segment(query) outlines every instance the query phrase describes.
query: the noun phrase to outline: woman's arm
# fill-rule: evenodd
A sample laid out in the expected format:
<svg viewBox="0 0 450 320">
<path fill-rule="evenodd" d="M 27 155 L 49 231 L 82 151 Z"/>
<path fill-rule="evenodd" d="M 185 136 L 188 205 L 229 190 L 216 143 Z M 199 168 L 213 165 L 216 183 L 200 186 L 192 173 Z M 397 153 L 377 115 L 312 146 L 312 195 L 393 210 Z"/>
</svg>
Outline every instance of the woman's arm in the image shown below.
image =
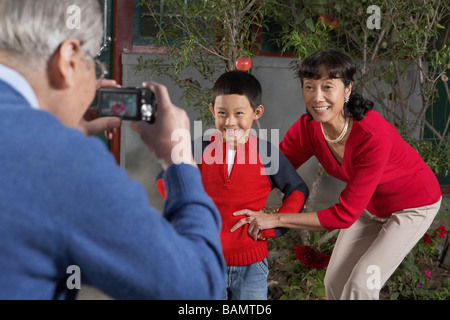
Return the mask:
<svg viewBox="0 0 450 320">
<path fill-rule="evenodd" d="M 249 224 L 248 233 L 255 241 L 261 238 L 259 235 L 262 230 L 280 227 L 295 229 L 318 230 L 325 230 L 320 223 L 317 212 L 301 213 L 287 213 L 269 214 L 259 211 L 253 211 L 246 209 L 234 212 L 234 216 L 246 215 L 246 217 L 239 220 L 229 231 L 233 232 L 241 227 L 245 224 Z"/>
</svg>

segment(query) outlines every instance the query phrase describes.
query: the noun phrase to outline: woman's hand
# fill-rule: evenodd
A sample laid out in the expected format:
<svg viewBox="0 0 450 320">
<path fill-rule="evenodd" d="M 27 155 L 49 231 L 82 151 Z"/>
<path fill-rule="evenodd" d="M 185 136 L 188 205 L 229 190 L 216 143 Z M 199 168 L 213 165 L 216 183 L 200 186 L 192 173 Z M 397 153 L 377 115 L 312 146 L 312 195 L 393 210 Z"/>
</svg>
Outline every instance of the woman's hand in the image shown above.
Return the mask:
<svg viewBox="0 0 450 320">
<path fill-rule="evenodd" d="M 246 215 L 246 217 L 239 220 L 230 230 L 230 232 L 233 232 L 241 227 L 246 224 L 249 224 L 247 232 L 253 240 L 262 240 L 264 239 L 261 234 L 261 230 L 271 229 L 277 227 L 277 214 L 268 214 L 261 211 L 254 211 L 246 209 L 233 212 L 233 216 L 237 216 Z"/>
</svg>

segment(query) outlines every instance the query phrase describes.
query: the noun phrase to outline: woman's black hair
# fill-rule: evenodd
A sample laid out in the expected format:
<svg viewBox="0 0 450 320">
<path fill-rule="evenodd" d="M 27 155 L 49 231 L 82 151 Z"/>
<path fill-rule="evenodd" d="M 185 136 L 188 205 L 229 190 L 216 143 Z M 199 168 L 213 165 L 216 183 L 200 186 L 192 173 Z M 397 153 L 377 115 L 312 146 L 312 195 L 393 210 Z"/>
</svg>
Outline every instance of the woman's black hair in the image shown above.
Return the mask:
<svg viewBox="0 0 450 320">
<path fill-rule="evenodd" d="M 235 70 L 224 73 L 220 76 L 215 83 L 212 90 L 211 103 L 214 107 L 216 97 L 220 95 L 227 95 L 232 94 L 245 95 L 249 101 L 251 106 L 254 110 L 261 104 L 262 98 L 262 90 L 260 82 L 251 74 L 244 71 Z"/>
<path fill-rule="evenodd" d="M 352 58 L 347 53 L 334 49 L 330 48 L 316 52 L 305 59 L 301 64 L 298 74 L 302 84 L 304 79 L 319 79 L 325 76 L 329 78 L 340 79 L 343 81 L 345 87 L 349 86 L 351 82 L 354 82 L 353 78 L 356 72 L 356 66 Z M 362 120 L 368 111 L 372 109 L 374 105 L 372 101 L 365 99 L 356 89 L 354 85 L 348 102 L 344 104 L 344 112 L 345 116 L 351 116 L 357 120 Z M 324 76 L 323 72 L 327 72 Z"/>
</svg>

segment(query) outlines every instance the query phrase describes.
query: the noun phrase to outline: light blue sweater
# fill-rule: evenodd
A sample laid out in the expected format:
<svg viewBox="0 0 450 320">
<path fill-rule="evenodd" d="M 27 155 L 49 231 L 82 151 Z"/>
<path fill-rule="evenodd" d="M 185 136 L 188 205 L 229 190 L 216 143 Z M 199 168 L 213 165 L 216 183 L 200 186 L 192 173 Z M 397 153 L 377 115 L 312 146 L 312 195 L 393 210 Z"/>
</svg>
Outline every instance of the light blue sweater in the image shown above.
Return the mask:
<svg viewBox="0 0 450 320">
<path fill-rule="evenodd" d="M 225 281 L 225 269 L 219 239 L 220 217 L 213 203 L 204 192 L 199 171 L 190 165 L 171 165 L 164 175 L 168 195 L 162 215 L 149 205 L 147 196 L 141 185 L 129 178 L 126 172 L 116 164 L 114 158 L 97 137 L 88 138 L 78 131 L 64 126 L 48 112 L 32 109 L 22 95 L 4 82 L 0 82 L 0 299 L 68 299 L 76 297 L 77 289 L 68 289 L 66 279 L 74 275 L 71 265 L 79 267 L 82 284 L 91 284 L 116 299 L 207 299 L 220 297 Z"/>
</svg>

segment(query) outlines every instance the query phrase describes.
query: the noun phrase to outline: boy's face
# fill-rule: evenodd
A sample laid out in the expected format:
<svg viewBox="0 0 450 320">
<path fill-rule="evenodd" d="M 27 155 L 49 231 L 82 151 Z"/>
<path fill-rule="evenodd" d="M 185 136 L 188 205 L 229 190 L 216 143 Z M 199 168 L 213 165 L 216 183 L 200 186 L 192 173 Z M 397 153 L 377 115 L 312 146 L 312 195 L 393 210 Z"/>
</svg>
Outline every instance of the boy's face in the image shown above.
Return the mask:
<svg viewBox="0 0 450 320">
<path fill-rule="evenodd" d="M 246 143 L 249 131 L 252 127 L 253 120 L 259 119 L 262 115 L 264 111 L 263 105 L 259 105 L 255 110 L 252 108 L 248 99 L 245 95 L 231 94 L 229 95 L 220 95 L 216 97 L 214 107 L 210 103 L 210 109 L 215 119 L 215 126 L 222 134 L 224 142 L 228 142 L 229 148 L 233 148 L 236 149 L 238 143 Z"/>
</svg>

